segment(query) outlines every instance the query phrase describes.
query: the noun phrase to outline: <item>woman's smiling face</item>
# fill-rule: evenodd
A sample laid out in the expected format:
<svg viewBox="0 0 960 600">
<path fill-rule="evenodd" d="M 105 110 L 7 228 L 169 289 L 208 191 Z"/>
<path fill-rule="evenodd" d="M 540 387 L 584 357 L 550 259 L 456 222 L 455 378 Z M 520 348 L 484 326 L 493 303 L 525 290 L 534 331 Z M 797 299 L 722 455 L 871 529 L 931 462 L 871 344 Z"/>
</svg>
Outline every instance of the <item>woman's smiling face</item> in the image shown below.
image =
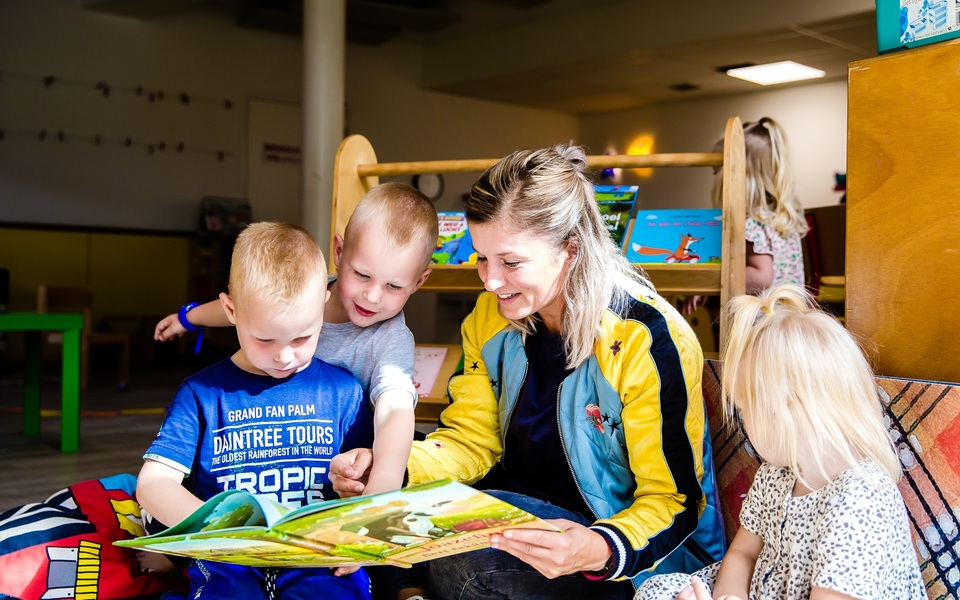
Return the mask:
<svg viewBox="0 0 960 600">
<path fill-rule="evenodd" d="M 555 248 L 543 238 L 530 232 L 518 232 L 508 226 L 502 219 L 480 224 L 468 223 L 477 257 L 477 268 L 486 290 L 498 294 L 501 313 L 509 319 L 519 320 L 537 312 L 551 334 L 559 334 L 565 302 L 563 292 L 569 266 L 573 251 L 570 245 L 560 249 Z"/>
</svg>

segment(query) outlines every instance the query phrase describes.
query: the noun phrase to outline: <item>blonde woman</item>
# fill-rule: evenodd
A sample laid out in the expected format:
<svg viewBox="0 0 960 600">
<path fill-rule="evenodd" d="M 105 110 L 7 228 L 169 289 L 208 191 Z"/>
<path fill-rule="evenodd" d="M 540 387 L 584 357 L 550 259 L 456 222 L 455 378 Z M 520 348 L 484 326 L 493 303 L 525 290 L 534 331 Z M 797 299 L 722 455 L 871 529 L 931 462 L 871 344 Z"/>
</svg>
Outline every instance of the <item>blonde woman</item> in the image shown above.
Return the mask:
<svg viewBox="0 0 960 600">
<path fill-rule="evenodd" d="M 743 296 L 732 299 L 724 310 L 729 312 L 728 343 L 723 353 L 722 389 L 728 419 L 738 415 L 754 449 L 764 459 L 740 512 L 741 525 L 723 561 L 697 572 L 695 577 L 680 574 L 652 577 L 637 591 L 637 600 L 674 599 L 811 600 L 874 598 L 889 600 L 919 600 L 927 598 L 911 541 L 906 510 L 896 485 L 901 469 L 886 428 L 873 374 L 855 340 L 833 317 L 813 307 L 812 300 L 799 286 L 783 284 L 767 289 L 759 297 Z"/>
<path fill-rule="evenodd" d="M 419 594 L 439 598 L 632 598 L 632 579 L 642 578 L 662 558 L 664 565 L 702 565 L 719 558 L 723 545 L 711 469 L 701 389 L 702 354 L 695 336 L 681 316 L 622 257 L 603 224 L 581 147 L 563 146 L 514 152 L 483 173 L 469 195 L 465 211 L 478 258 L 478 271 L 486 289 L 461 327 L 465 369 L 448 383 L 452 403 L 441 415 L 440 428 L 413 447 L 407 469 L 411 484 L 447 477 L 479 486 L 557 525 L 563 533 L 517 530 L 492 537 L 493 548 L 430 561 Z M 366 450 L 338 456 L 331 465 L 331 479 L 339 492 L 357 493 L 372 456 Z M 384 598 L 408 598 L 411 590 L 381 590 L 374 593 Z"/>
</svg>

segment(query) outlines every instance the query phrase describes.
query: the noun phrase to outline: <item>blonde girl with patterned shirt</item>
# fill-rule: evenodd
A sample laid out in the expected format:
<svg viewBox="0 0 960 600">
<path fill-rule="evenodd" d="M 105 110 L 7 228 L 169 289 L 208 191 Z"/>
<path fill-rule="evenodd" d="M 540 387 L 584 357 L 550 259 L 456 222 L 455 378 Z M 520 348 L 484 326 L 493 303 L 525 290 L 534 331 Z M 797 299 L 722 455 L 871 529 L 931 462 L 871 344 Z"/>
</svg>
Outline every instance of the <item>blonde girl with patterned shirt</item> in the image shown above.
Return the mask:
<svg viewBox="0 0 960 600">
<path fill-rule="evenodd" d="M 803 209 L 795 193 L 787 156 L 785 136 L 780 126 L 772 118 L 764 117 L 757 121 L 744 124 L 744 135 L 746 158 L 746 204 L 747 214 L 745 234 L 747 249 L 746 290 L 753 295 L 772 285 L 782 283 L 804 283 L 804 275 L 801 239 L 808 231 Z M 721 186 L 719 176 L 714 188 L 714 205 L 719 207 Z"/>
<path fill-rule="evenodd" d="M 827 600 L 848 599 L 921 600 L 927 598 L 911 539 L 906 509 L 896 483 L 901 473 L 899 461 L 888 433 L 873 374 L 855 340 L 834 317 L 814 307 L 812 299 L 800 286 L 780 283 L 757 296 L 741 295 L 727 303 L 727 344 L 723 352 L 722 394 L 729 424 L 739 415 L 745 432 L 762 462 L 740 512 L 741 526 L 722 561 L 691 574 L 671 574 L 651 578 L 639 588 L 634 600 L 768 600 Z"/>
<path fill-rule="evenodd" d="M 745 280 L 747 294 L 757 294 L 772 285 L 782 283 L 804 284 L 805 278 L 801 238 L 806 235 L 808 228 L 803 209 L 795 193 L 788 157 L 785 135 L 780 125 L 768 116 L 757 121 L 744 123 L 746 196 L 745 203 L 747 213 L 745 222 L 746 262 Z M 688 315 L 705 303 L 705 296 L 692 296 L 685 301 L 681 312 Z M 713 190 L 713 205 L 718 208 L 722 206 L 722 180 L 719 169 L 715 169 L 716 178 Z M 714 152 L 722 152 L 723 140 L 719 140 Z"/>
</svg>

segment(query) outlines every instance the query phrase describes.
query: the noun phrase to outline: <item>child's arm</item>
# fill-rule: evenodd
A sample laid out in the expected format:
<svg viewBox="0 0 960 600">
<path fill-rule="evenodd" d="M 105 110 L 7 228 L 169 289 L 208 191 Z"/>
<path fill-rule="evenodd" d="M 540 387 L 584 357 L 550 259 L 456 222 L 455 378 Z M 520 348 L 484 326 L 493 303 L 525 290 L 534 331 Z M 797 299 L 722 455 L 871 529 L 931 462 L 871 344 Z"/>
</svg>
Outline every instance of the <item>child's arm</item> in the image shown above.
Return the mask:
<svg viewBox="0 0 960 600">
<path fill-rule="evenodd" d="M 773 258 L 771 254 L 754 253 L 753 248 L 753 243 L 746 242 L 745 290 L 747 294 L 756 294 L 769 287 L 773 284 L 774 278 Z"/>
<path fill-rule="evenodd" d="M 692 576 L 690 585 L 686 587 L 676 596 L 676 600 L 745 600 L 737 596 L 728 595 L 720 596 L 712 596 L 703 583 L 697 576 Z"/>
<path fill-rule="evenodd" d="M 187 517 L 204 503 L 181 485 L 185 474 L 159 462 L 146 459 L 140 471 L 137 482 L 136 495 L 138 502 L 156 519 L 165 525 L 171 526 L 176 524 Z"/>
<path fill-rule="evenodd" d="M 374 420 L 374 437 L 373 450 L 374 462 L 363 494 L 370 494 L 399 489 L 402 485 L 413 438 L 415 424 L 413 403 L 409 392 L 400 388 L 384 391 L 375 401 Z"/>
<path fill-rule="evenodd" d="M 812 587 L 810 597 L 809 595 L 810 600 L 855 600 L 855 596 L 850 596 L 830 589 L 818 587 Z"/>
<path fill-rule="evenodd" d="M 723 557 L 713 592 L 714 598 L 721 598 L 726 595 L 742 598 L 749 598 L 750 585 L 758 557 L 763 546 L 762 538 L 742 527 L 737 532 L 727 552 Z"/>
<path fill-rule="evenodd" d="M 215 300 L 195 307 L 186 313 L 187 320 L 192 324 L 199 327 L 220 327 L 233 326 L 224 311 L 220 300 Z M 154 339 L 158 341 L 166 341 L 183 335 L 187 331 L 180 322 L 178 313 L 174 313 L 164 318 L 156 325 Z"/>
</svg>

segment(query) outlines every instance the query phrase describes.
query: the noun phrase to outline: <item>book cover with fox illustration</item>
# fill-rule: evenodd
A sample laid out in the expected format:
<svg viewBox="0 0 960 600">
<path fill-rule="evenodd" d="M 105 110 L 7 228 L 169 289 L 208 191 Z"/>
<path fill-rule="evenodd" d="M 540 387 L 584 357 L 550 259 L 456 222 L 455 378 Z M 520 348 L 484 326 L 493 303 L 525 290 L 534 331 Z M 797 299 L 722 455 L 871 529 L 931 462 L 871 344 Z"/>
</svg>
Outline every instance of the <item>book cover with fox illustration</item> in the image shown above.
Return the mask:
<svg viewBox="0 0 960 600">
<path fill-rule="evenodd" d="M 719 263 L 721 258 L 722 224 L 720 209 L 662 209 L 664 210 L 637 210 L 625 249 L 626 258 L 632 263 L 643 264 L 698 264 Z"/>
<path fill-rule="evenodd" d="M 316 567 L 388 565 L 407 566 L 422 561 L 487 547 L 492 533 L 515 527 L 557 530 L 553 526 L 529 513 L 466 485 L 447 479 L 380 494 L 328 501 L 292 510 L 268 498 L 240 490 L 229 490 L 216 495 L 180 523 L 159 534 L 116 542 L 120 546 L 169 554 L 251 566 Z"/>
</svg>

